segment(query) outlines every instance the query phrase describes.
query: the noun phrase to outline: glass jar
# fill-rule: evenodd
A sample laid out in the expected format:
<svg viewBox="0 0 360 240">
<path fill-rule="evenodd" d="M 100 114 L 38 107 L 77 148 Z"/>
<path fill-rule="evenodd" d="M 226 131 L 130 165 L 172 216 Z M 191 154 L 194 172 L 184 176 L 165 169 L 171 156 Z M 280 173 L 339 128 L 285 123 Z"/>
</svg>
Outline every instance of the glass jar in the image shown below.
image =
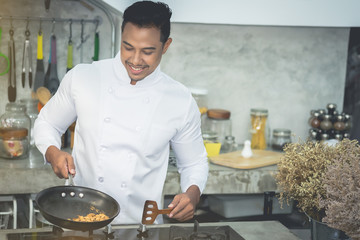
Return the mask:
<svg viewBox="0 0 360 240">
<path fill-rule="evenodd" d="M 201 113 L 201 114 L 205 114 L 207 112 L 208 106 L 208 99 L 207 94 L 208 96 L 208 91 L 207 89 L 195 88 L 190 88 L 190 90 L 198 106 Z"/>
<path fill-rule="evenodd" d="M 30 144 L 31 146 L 35 146 L 35 144 L 33 136 L 33 130 L 35 121 L 38 116 L 38 111 L 37 107 L 38 105 L 38 101 L 37 99 L 33 99 L 29 98 L 31 99 L 20 99 L 20 103 L 24 104 L 26 107 L 26 113 L 30 118 L 30 130 L 29 128 Z"/>
<path fill-rule="evenodd" d="M 198 106 L 199 110 L 201 114 L 201 128 L 203 132 L 204 130 L 204 125 L 205 123 L 206 115 L 208 108 L 208 91 L 207 89 L 195 88 L 189 88 L 192 94 L 192 95 L 196 102 Z"/>
<path fill-rule="evenodd" d="M 250 113 L 251 117 L 251 124 L 250 128 L 251 138 L 251 148 L 254 149 L 266 149 L 267 145 L 267 139 L 269 139 L 268 134 L 268 128 L 266 122 L 267 122 L 268 114 L 268 110 L 266 109 L 251 109 Z"/>
<path fill-rule="evenodd" d="M 273 131 L 272 144 L 272 148 L 273 150 L 282 151 L 285 145 L 292 142 L 291 139 L 291 130 L 287 129 L 274 129 Z"/>
<path fill-rule="evenodd" d="M 229 111 L 221 109 L 209 109 L 207 112 L 207 116 L 204 121 L 203 133 L 203 137 L 205 138 L 212 135 L 212 139 L 216 139 L 217 142 L 219 142 L 223 145 L 225 142 L 225 137 L 227 136 L 231 136 L 232 134 L 232 126 L 230 118 L 231 113 Z"/>
<path fill-rule="evenodd" d="M 31 124 L 30 117 L 26 113 L 26 109 L 25 105 L 18 103 L 11 102 L 6 105 L 6 110 L 4 114 L 0 117 L 0 157 L 12 159 L 23 158 L 28 156 L 29 150 L 29 131 Z"/>
</svg>

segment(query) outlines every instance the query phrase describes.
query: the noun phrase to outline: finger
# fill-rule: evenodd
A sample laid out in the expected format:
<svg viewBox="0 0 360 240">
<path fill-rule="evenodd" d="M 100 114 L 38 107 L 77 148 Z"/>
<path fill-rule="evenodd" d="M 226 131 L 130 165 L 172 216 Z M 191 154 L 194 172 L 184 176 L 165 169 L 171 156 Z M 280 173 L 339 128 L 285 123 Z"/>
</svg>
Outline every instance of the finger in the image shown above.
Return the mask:
<svg viewBox="0 0 360 240">
<path fill-rule="evenodd" d="M 73 158 L 70 154 L 67 155 L 67 159 L 68 169 L 70 174 L 75 175 L 76 173 L 75 166 Z"/>
<path fill-rule="evenodd" d="M 176 195 L 173 200 L 168 206 L 168 208 L 175 208 L 178 204 L 180 202 L 180 198 L 179 195 Z"/>
</svg>

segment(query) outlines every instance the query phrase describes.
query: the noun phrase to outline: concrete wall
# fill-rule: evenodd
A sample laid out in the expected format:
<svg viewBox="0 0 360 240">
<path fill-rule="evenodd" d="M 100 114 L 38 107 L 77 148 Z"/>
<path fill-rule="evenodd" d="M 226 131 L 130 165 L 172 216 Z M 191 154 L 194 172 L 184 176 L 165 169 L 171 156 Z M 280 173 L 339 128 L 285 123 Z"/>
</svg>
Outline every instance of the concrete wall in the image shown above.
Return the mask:
<svg viewBox="0 0 360 240">
<path fill-rule="evenodd" d="M 169 50 L 163 58 L 162 70 L 187 86 L 205 88 L 209 90 L 209 108 L 225 108 L 232 112 L 233 134 L 238 142 L 243 142 L 248 136 L 249 118 L 250 108 L 260 107 L 269 109 L 269 124 L 271 128 L 290 128 L 297 137 L 306 138 L 308 130 L 307 120 L 311 109 L 325 108 L 328 102 L 337 103 L 341 112 L 343 102 L 349 28 L 292 27 L 228 25 L 214 25 L 175 23 L 172 27 L 173 42 Z M 20 0 L 13 1 L 5 0 L 0 10 L 0 15 L 33 16 L 75 18 L 92 18 L 100 15 L 104 20 L 99 29 L 101 34 L 101 59 L 111 56 L 110 47 L 107 41 L 110 36 L 109 24 L 101 11 L 90 11 L 77 1 L 66 0 L 62 1 L 51 1 L 51 10 L 46 14 L 43 0 L 30 1 Z M 17 51 L 17 73 L 18 99 L 30 96 L 30 89 L 22 89 L 20 80 L 22 49 L 24 39 L 25 21 L 14 21 Z M 58 72 L 61 79 L 65 73 L 66 65 L 66 46 L 68 39 L 68 23 L 58 23 L 55 28 L 58 38 Z M 93 54 L 93 42 L 94 26 L 86 23 L 86 34 L 91 35 L 86 43 L 85 60 L 90 63 Z M 0 115 L 4 112 L 7 101 L 7 75 L 0 77 Z M 43 23 L 44 33 L 44 58 L 48 59 L 49 41 L 52 22 Z M 0 24 L 3 28 L 3 38 L 1 44 L 1 51 L 7 53 L 9 20 L 2 20 Z M 34 63 L 35 69 L 36 38 L 39 22 L 31 22 Z M 73 24 L 73 41 L 79 44 L 80 24 Z M 74 64 L 79 63 L 79 49 L 74 54 Z M 24 10 L 31 6 L 31 12 Z"/>
</svg>

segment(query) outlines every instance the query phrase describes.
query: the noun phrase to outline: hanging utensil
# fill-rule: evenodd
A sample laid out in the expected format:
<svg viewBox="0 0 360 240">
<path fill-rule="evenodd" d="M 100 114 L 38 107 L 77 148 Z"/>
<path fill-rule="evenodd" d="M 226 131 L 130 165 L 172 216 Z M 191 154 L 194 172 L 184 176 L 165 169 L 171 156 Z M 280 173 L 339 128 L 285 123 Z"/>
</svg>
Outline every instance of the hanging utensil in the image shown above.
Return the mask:
<svg viewBox="0 0 360 240">
<path fill-rule="evenodd" d="M 56 37 L 54 34 L 51 38 L 51 62 L 49 80 L 49 85 L 48 89 L 49 89 L 52 95 L 54 95 L 56 92 L 58 88 L 60 83 L 59 80 L 57 73 L 57 65 L 56 46 Z"/>
<path fill-rule="evenodd" d="M 44 86 L 44 81 L 45 75 L 44 71 L 43 54 L 43 33 L 41 27 L 41 20 L 40 22 L 40 28 L 37 37 L 37 63 L 35 77 L 33 91 L 36 92 L 38 88 Z"/>
<path fill-rule="evenodd" d="M 151 224 L 155 221 L 156 217 L 160 214 L 169 214 L 172 210 L 172 208 L 164 209 L 159 210 L 157 205 L 156 201 L 146 200 L 143 211 L 142 220 L 142 224 Z"/>
<path fill-rule="evenodd" d="M 99 59 L 99 32 L 97 32 L 97 28 L 98 28 L 99 21 L 97 21 L 96 24 L 95 31 L 94 46 L 94 55 L 92 59 L 94 60 L 92 61 L 98 61 Z"/>
<path fill-rule="evenodd" d="M 59 84 L 59 80 L 57 76 L 57 72 L 56 55 L 56 37 L 54 33 L 55 21 L 53 21 L 50 42 L 50 49 L 49 62 L 47 71 L 45 75 L 45 81 L 44 86 L 50 91 L 52 95 L 54 95 L 58 88 Z"/>
<path fill-rule="evenodd" d="M 11 102 L 15 102 L 16 98 L 16 69 L 15 50 L 15 43 L 13 38 L 14 32 L 12 24 L 12 20 L 11 23 L 11 28 L 9 32 L 10 36 L 9 45 L 9 57 L 10 65 L 8 87 L 8 100 Z"/>
<path fill-rule="evenodd" d="M 29 21 L 28 19 L 25 34 L 26 38 L 24 44 L 23 56 L 22 63 L 22 84 L 23 88 L 25 87 L 26 75 L 26 68 L 28 65 L 28 74 L 29 86 L 31 89 L 32 85 L 32 52 L 30 40 L 29 35 L 30 37 L 30 32 L 28 27 L 29 23 Z"/>
<path fill-rule="evenodd" d="M 70 32 L 68 44 L 67 49 L 67 67 L 66 72 L 67 72 L 71 69 L 73 68 L 73 51 L 72 34 L 72 20 L 70 20 Z"/>
<path fill-rule="evenodd" d="M 10 62 L 8 57 L 1 52 L 1 48 L 0 50 L 0 76 L 5 75 L 7 73 L 8 73 L 10 66 Z M 0 25 L 0 27 L 0 47 L 1 45 L 1 41 L 2 29 Z"/>
</svg>

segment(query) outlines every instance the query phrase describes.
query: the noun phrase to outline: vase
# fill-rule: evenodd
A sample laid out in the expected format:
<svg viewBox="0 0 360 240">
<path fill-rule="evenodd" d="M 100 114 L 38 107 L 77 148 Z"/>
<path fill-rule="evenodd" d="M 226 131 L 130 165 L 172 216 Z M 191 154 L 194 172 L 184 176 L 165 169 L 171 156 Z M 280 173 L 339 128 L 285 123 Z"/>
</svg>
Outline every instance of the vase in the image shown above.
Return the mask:
<svg viewBox="0 0 360 240">
<path fill-rule="evenodd" d="M 321 222 L 318 221 L 308 216 L 309 218 L 310 225 L 311 231 L 311 239 L 314 240 L 351 240 L 343 231 L 330 227 L 325 223 Z"/>
</svg>

